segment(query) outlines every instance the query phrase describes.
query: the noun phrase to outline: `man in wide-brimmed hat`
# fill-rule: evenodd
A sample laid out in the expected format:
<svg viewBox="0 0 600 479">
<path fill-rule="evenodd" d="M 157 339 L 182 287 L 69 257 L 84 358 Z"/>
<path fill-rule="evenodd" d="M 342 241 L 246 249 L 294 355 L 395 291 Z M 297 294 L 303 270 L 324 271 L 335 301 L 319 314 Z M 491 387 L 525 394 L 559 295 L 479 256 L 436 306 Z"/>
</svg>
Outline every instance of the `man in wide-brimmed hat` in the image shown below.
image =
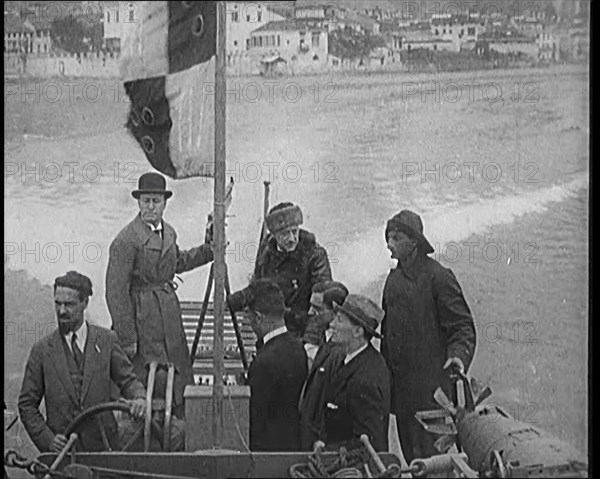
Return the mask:
<svg viewBox="0 0 600 479">
<path fill-rule="evenodd" d="M 329 383 L 325 386 L 324 399 L 324 434 L 319 439 L 326 444 L 328 449 L 336 449 L 343 445 L 350 448 L 357 447 L 361 434 L 366 434 L 376 451 L 388 451 L 388 423 L 390 408 L 390 374 L 384 359 L 371 343 L 373 337 L 381 338 L 380 334 L 376 331 L 383 317 L 383 311 L 371 300 L 361 295 L 349 294 L 342 305 L 333 304 L 336 314 L 331 324 L 331 342 L 337 344 L 344 352 L 339 357 L 339 363 Z"/>
<path fill-rule="evenodd" d="M 433 445 L 437 437 L 423 430 L 414 416 L 416 411 L 439 409 L 432 396 L 438 387 L 443 387 L 449 396 L 454 394 L 450 379 L 460 372 L 466 372 L 472 360 L 476 344 L 476 335 L 472 316 L 455 275 L 428 255 L 435 250 L 424 235 L 421 218 L 413 211 L 403 210 L 388 221 L 385 232 L 386 241 L 392 257 L 398 260 L 397 267 L 390 271 L 383 291 L 383 307 L 385 314 L 382 325 L 383 339 L 381 345 L 381 351 L 392 373 L 392 412 L 396 417 L 402 450 L 408 464 L 416 457 L 425 458 L 438 453 Z"/>
<path fill-rule="evenodd" d="M 319 282 L 332 279 L 329 262 L 326 250 L 317 243 L 314 234 L 300 228 L 303 222 L 302 210 L 298 206 L 286 201 L 273 207 L 265 218 L 269 234 L 259 247 L 253 279 L 269 278 L 276 282 L 284 293 L 285 305 L 291 310 L 286 315 L 286 326 L 295 336 L 302 337 L 306 324 L 312 287 Z M 228 297 L 228 304 L 235 310 L 243 309 L 247 305 L 249 297 L 247 288 Z"/>
<path fill-rule="evenodd" d="M 144 174 L 139 178 L 138 189 L 132 192 L 132 196 L 138 201 L 139 213 L 117 236 L 110 246 L 109 261 L 106 279 L 106 299 L 112 319 L 113 328 L 117 333 L 125 351 L 132 360 L 137 375 L 147 383 L 147 366 L 153 359 L 161 363 L 174 363 L 176 370 L 174 388 L 174 415 L 183 416 L 183 393 L 185 385 L 193 383 L 192 365 L 182 321 L 179 303 L 175 290 L 174 276 L 206 264 L 214 259 L 211 245 L 205 244 L 182 252 L 177 245 L 177 235 L 173 227 L 162 219 L 167 201 L 173 194 L 166 187 L 166 179 L 161 175 L 153 172 Z"/>
</svg>

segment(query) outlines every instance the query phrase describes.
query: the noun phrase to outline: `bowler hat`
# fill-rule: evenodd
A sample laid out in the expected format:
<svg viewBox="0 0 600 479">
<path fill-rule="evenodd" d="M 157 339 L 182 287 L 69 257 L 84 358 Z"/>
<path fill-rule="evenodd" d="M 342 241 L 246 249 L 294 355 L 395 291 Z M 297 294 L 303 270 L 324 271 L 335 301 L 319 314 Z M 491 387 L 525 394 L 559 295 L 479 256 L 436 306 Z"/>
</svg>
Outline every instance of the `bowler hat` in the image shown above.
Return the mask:
<svg viewBox="0 0 600 479">
<path fill-rule="evenodd" d="M 161 174 L 150 172 L 140 176 L 138 183 L 138 189 L 133 191 L 132 196 L 138 200 L 141 194 L 163 194 L 166 200 L 173 195 L 172 191 L 166 190 L 166 180 Z"/>
<path fill-rule="evenodd" d="M 427 254 L 433 253 L 435 250 L 423 234 L 423 224 L 419 215 L 409 210 L 402 210 L 388 221 L 386 227 L 385 234 L 386 242 L 391 231 L 399 231 L 404 233 L 412 239 L 416 240 L 426 253 Z"/>
<path fill-rule="evenodd" d="M 333 302 L 334 311 L 341 312 L 349 318 L 353 322 L 361 326 L 370 334 L 378 338 L 383 337 L 375 331 L 383 319 L 384 315 L 384 311 L 371 300 L 361 295 L 353 294 L 349 294 L 344 302 L 341 306 Z"/>
</svg>

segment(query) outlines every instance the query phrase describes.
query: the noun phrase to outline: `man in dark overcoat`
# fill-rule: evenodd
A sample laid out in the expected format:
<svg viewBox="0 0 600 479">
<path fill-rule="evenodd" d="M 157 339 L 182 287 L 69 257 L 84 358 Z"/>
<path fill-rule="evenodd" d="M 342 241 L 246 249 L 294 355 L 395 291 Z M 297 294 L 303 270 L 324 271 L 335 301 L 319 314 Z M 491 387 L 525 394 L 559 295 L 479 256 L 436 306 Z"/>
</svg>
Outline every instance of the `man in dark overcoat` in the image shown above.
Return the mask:
<svg viewBox="0 0 600 479">
<path fill-rule="evenodd" d="M 381 452 L 388 452 L 388 425 L 390 409 L 390 374 L 384 359 L 371 343 L 373 337 L 381 337 L 376 331 L 383 317 L 383 311 L 372 301 L 361 295 L 349 294 L 341 306 L 334 303 L 336 314 L 330 326 L 332 332 L 331 341 L 341 346 L 344 350 L 344 355 L 330 382 L 325 387 L 324 399 L 325 405 L 325 434 L 319 438 L 330 449 L 337 449 L 341 446 L 355 448 L 360 445 L 360 436 L 366 433 L 375 450 Z"/>
<path fill-rule="evenodd" d="M 415 458 L 424 458 L 438 453 L 433 445 L 437 437 L 423 430 L 413 415 L 420 410 L 440 409 L 433 397 L 435 390 L 441 385 L 449 396 L 453 396 L 451 377 L 459 372 L 466 372 L 471 364 L 476 344 L 476 335 L 472 316 L 455 275 L 428 255 L 435 251 L 423 234 L 423 225 L 420 217 L 412 211 L 403 210 L 388 221 L 385 233 L 387 244 L 393 258 L 398 260 L 397 267 L 390 271 L 383 291 L 383 307 L 385 314 L 382 325 L 383 340 L 381 346 L 381 351 L 387 362 L 393 376 L 392 412 L 396 417 L 402 450 L 408 464 Z"/>
<path fill-rule="evenodd" d="M 131 362 L 120 346 L 114 332 L 86 322 L 83 316 L 92 292 L 92 284 L 89 278 L 76 272 L 71 271 L 55 280 L 54 289 L 55 308 L 58 321 L 58 329 L 34 344 L 27 362 L 18 403 L 20 418 L 33 442 L 40 452 L 60 452 L 68 442 L 64 432 L 71 421 L 79 414 L 90 407 L 111 400 L 111 385 L 116 383 L 123 397 L 130 400 L 130 412 L 136 417 L 143 417 L 145 409 L 145 389 L 135 376 Z M 89 420 L 77 430 L 79 451 L 106 451 L 98 424 Z M 108 442 L 112 448 L 118 448 L 118 430 L 114 415 L 110 411 L 99 414 L 99 420 L 103 424 Z M 41 400 L 45 399 L 46 419 L 40 414 L 39 407 Z"/>
<path fill-rule="evenodd" d="M 285 305 L 290 310 L 286 315 L 285 322 L 290 332 L 298 337 L 302 337 L 305 329 L 310 302 L 312 287 L 319 282 L 332 279 L 330 266 L 326 250 L 316 242 L 315 235 L 299 227 L 303 222 L 302 210 L 296 205 L 286 202 L 274 206 L 267 215 L 266 222 L 269 234 L 259 247 L 254 272 L 253 279 L 270 278 L 278 284 L 285 298 Z M 228 298 L 229 305 L 235 310 L 241 310 L 248 302 L 247 289 L 235 293 Z"/>
<path fill-rule="evenodd" d="M 298 404 L 301 390 L 308 372 L 307 358 L 301 340 L 290 334 L 285 325 L 284 318 L 284 300 L 283 295 L 277 284 L 268 279 L 262 279 L 251 282 L 252 301 L 249 305 L 251 324 L 258 337 L 262 338 L 264 345 L 257 353 L 249 368 L 248 381 L 251 390 L 250 405 L 250 448 L 254 451 L 299 451 L 299 419 Z"/>
<path fill-rule="evenodd" d="M 161 363 L 174 363 L 176 370 L 174 386 L 174 416 L 183 417 L 183 394 L 185 386 L 193 383 L 192 365 L 183 325 L 179 301 L 176 293 L 175 274 L 185 272 L 206 264 L 214 259 L 211 245 L 205 244 L 182 252 L 177 245 L 177 235 L 173 227 L 162 219 L 167 200 L 173 192 L 166 190 L 166 178 L 156 173 L 146 173 L 140 177 L 138 189 L 131 193 L 138 202 L 140 212 L 126 227 L 121 230 L 110 246 L 109 261 L 106 277 L 106 300 L 112 319 L 112 325 L 124 349 L 133 362 L 136 373 L 146 385 L 148 372 L 147 366 L 153 359 Z"/>
</svg>

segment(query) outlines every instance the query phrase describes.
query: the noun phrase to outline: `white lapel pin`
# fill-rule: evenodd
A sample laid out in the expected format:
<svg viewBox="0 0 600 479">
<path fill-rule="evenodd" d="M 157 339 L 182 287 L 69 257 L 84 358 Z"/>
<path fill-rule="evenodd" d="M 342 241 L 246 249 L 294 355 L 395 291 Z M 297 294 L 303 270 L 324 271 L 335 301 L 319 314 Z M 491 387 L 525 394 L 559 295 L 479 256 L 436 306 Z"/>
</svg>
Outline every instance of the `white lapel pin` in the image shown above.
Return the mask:
<svg viewBox="0 0 600 479">
<path fill-rule="evenodd" d="M 328 403 L 327 406 L 327 408 L 335 410 L 338 409 L 338 406 L 332 403 Z"/>
<path fill-rule="evenodd" d="M 102 352 L 101 351 L 98 345 L 96 343 L 95 348 L 98 353 Z"/>
</svg>

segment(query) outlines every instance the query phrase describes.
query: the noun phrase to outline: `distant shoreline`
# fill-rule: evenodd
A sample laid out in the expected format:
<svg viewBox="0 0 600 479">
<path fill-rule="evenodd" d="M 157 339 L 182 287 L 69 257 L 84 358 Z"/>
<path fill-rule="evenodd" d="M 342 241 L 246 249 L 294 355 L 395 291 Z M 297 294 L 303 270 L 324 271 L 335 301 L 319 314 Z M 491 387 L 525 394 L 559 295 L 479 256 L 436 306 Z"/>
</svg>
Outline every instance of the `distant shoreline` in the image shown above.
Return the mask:
<svg viewBox="0 0 600 479">
<path fill-rule="evenodd" d="M 589 64 L 579 63 L 561 63 L 535 66 L 529 65 L 493 68 L 485 68 L 466 70 L 443 70 L 433 71 L 425 69 L 409 71 L 405 69 L 362 69 L 330 70 L 319 72 L 304 72 L 292 75 L 273 76 L 253 75 L 236 75 L 230 74 L 226 75 L 227 82 L 238 79 L 242 80 L 262 79 L 270 81 L 298 79 L 315 77 L 320 78 L 357 78 L 391 76 L 406 77 L 423 76 L 428 77 L 433 76 L 437 77 L 445 75 L 470 75 L 475 74 L 480 75 L 484 73 L 492 75 L 499 73 L 514 72 L 525 72 L 529 71 L 536 72 L 585 70 L 589 73 Z M 105 82 L 115 82 L 120 81 L 120 77 L 74 76 L 54 76 L 42 77 L 11 75 L 4 75 L 4 81 L 15 81 L 19 83 L 65 80 L 69 81 L 78 80 Z"/>
</svg>

